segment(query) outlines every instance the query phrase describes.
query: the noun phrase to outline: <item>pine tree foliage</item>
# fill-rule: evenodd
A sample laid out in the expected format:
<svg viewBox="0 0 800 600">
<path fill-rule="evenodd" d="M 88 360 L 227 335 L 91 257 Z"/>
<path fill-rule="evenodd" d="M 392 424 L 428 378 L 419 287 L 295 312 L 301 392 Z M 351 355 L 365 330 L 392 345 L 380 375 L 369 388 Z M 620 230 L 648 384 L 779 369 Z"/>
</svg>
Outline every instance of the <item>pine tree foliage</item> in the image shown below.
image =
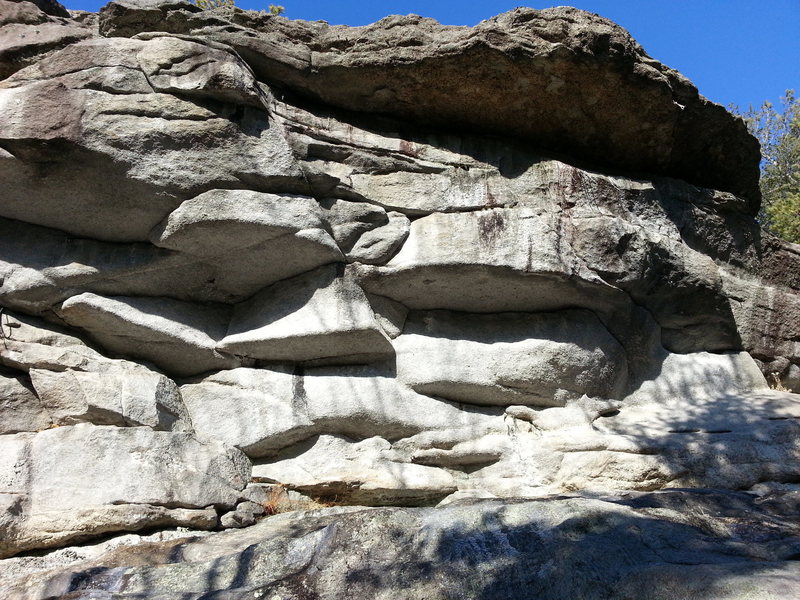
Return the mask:
<svg viewBox="0 0 800 600">
<path fill-rule="evenodd" d="M 793 90 L 787 90 L 779 108 L 767 101 L 758 109 L 751 108 L 742 115 L 750 131 L 760 141 L 762 156 L 760 186 L 762 193 L 762 209 L 759 219 L 764 227 L 776 235 L 794 243 L 800 243 L 800 101 Z"/>
</svg>

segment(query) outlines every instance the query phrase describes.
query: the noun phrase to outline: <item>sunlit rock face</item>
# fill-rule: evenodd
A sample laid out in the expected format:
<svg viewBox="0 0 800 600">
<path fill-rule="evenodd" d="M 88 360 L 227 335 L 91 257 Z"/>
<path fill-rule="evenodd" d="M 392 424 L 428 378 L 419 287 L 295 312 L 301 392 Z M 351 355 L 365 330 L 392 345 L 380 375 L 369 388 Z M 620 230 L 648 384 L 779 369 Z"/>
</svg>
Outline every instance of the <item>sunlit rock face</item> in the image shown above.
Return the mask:
<svg viewBox="0 0 800 600">
<path fill-rule="evenodd" d="M 470 28 L 445 26 L 419 16 L 393 17 L 356 29 L 227 8 L 205 11 L 183 1 L 112 1 L 97 15 L 63 11 L 55 2 L 0 2 L 0 511 L 0 557 L 83 542 L 128 532 L 184 527 L 195 531 L 251 525 L 282 498 L 295 508 L 322 505 L 405 506 L 344 518 L 332 507 L 313 529 L 280 530 L 298 550 L 276 555 L 259 589 L 277 590 L 298 573 L 315 568 L 319 597 L 335 597 L 317 562 L 328 548 L 353 548 L 362 526 L 389 545 L 382 522 L 435 531 L 446 551 L 452 531 L 499 528 L 512 548 L 515 527 L 530 532 L 595 513 L 622 528 L 669 488 L 753 489 L 773 503 L 762 509 L 777 523 L 792 511 L 792 483 L 800 480 L 800 364 L 800 248 L 772 238 L 758 228 L 758 146 L 741 121 L 701 96 L 687 79 L 651 58 L 620 26 L 572 8 L 516 9 Z M 143 592 L 144 573 L 92 579 L 93 590 L 127 591 L 135 598 L 239 588 L 254 597 L 244 579 L 185 578 L 186 589 L 169 588 L 166 573 Z M 719 490 L 704 500 L 687 495 L 701 519 L 706 501 L 733 515 L 751 509 L 752 497 Z M 0 589 L 31 599 L 78 590 L 37 579 L 27 587 L 0 576 Z M 238 561 L 248 533 L 202 537 L 216 556 Z M 770 550 L 743 552 L 740 561 L 781 561 L 794 553 L 777 547 L 791 532 L 782 525 L 773 527 Z M 730 550 L 674 558 L 697 565 L 699 583 Z M 16 573 L 68 563 L 56 550 L 43 562 L 6 562 Z M 433 538 L 404 537 L 436 566 L 456 550 L 429 554 Z M 639 498 L 621 508 L 610 500 L 553 500 L 563 494 Z M 654 559 L 640 573 L 643 582 L 674 576 Z M 487 574 L 511 555 L 490 544 Z M 680 518 L 654 515 L 679 539 Z M 440 519 L 430 505 L 458 505 Z M 798 573 L 775 567 L 790 587 Z M 671 511 L 687 491 L 670 491 Z M 418 598 L 440 597 L 422 585 Z M 550 516 L 530 520 L 544 506 Z"/>
</svg>

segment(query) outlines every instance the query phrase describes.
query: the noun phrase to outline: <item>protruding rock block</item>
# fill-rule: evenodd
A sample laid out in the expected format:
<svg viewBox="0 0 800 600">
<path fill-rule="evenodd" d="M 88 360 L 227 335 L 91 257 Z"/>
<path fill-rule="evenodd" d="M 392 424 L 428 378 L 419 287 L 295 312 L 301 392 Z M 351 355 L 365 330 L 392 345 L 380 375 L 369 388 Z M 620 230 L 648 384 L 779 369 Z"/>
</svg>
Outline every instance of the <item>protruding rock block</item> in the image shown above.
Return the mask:
<svg viewBox="0 0 800 600">
<path fill-rule="evenodd" d="M 497 418 L 490 413 L 464 410 L 459 405 L 418 394 L 399 383 L 386 373 L 371 367 L 326 367 L 288 371 L 241 368 L 217 373 L 181 387 L 181 393 L 191 416 L 191 421 L 199 439 L 217 439 L 240 448 L 252 457 L 270 456 L 295 443 L 322 433 L 336 433 L 360 439 L 378 436 L 392 441 L 428 430 L 468 429 L 474 432 L 486 431 L 494 426 Z"/>
<path fill-rule="evenodd" d="M 390 211 L 388 215 L 388 223 L 364 233 L 357 241 L 347 254 L 348 260 L 368 264 L 384 264 L 399 250 L 407 238 L 410 227 L 410 220 L 400 212 Z"/>
<path fill-rule="evenodd" d="M 176 431 L 191 431 L 191 424 L 176 383 L 164 376 L 133 364 L 131 369 L 120 368 L 116 371 L 96 372 L 67 371 L 59 372 L 35 369 L 30 369 L 30 377 L 41 404 L 54 424 L 65 425 L 88 422 L 100 425 L 133 426 L 148 426 L 155 430 Z"/>
<path fill-rule="evenodd" d="M 546 311 L 582 306 L 600 311 L 609 310 L 616 303 L 625 305 L 627 297 L 587 268 L 564 238 L 571 234 L 562 215 L 529 208 L 493 209 L 463 213 L 435 213 L 412 222 L 409 238 L 398 253 L 383 267 L 356 266 L 353 270 L 366 291 L 394 299 L 411 308 L 422 309 L 443 308 L 467 312 Z"/>
<path fill-rule="evenodd" d="M 28 549 L 55 546 L 113 531 L 134 530 L 156 525 L 187 525 L 211 527 L 217 520 L 201 509 L 214 505 L 232 508 L 250 477 L 250 463 L 240 451 L 218 442 L 201 443 L 187 434 L 154 431 L 147 427 L 123 428 L 83 424 L 53 429 L 35 434 L 25 433 L 0 437 L 0 483 L 6 506 L 17 517 L 0 521 L 0 555 L 8 555 Z"/>
<path fill-rule="evenodd" d="M 344 256 L 329 232 L 325 212 L 314 198 L 291 195 L 277 195 L 244 190 L 211 190 L 183 203 L 155 228 L 150 237 L 154 244 L 196 257 L 213 268 L 213 287 L 228 291 L 232 297 L 246 298 L 268 285 L 306 272 L 323 265 L 344 260 Z"/>
<path fill-rule="evenodd" d="M 391 446 L 387 441 L 377 437 L 354 443 L 342 437 L 323 435 L 316 439 L 313 444 L 299 455 L 280 456 L 274 461 L 256 464 L 253 468 L 254 480 L 276 483 L 314 497 L 335 499 L 339 503 L 376 505 L 431 504 L 457 490 L 456 482 L 453 476 L 440 468 L 391 461 Z"/>
<path fill-rule="evenodd" d="M 318 429 L 313 422 L 307 406 L 307 399 L 303 394 L 302 375 L 294 375 L 290 372 L 262 369 L 239 368 L 214 374 L 194 383 L 185 384 L 181 388 L 181 393 L 190 414 L 193 426 L 199 438 L 219 440 L 242 449 L 250 458 L 267 455 L 314 435 Z"/>
<path fill-rule="evenodd" d="M 419 392 L 456 401 L 487 405 L 504 405 L 563 406 L 566 401 L 584 396 L 615 398 L 623 392 L 627 379 L 625 351 L 592 312 L 573 310 L 549 313 L 507 313 L 496 315 L 453 313 L 443 311 L 413 312 L 406 322 L 403 334 L 393 341 L 397 356 L 397 378 Z"/>
<path fill-rule="evenodd" d="M 277 217 L 278 223 L 252 223 L 253 217 L 235 217 L 232 222 L 208 216 L 188 225 L 185 205 L 199 199 L 188 200 L 165 220 L 170 231 L 161 233 L 154 243 L 176 249 L 160 248 L 145 242 L 125 245 L 88 239 L 78 239 L 59 231 L 0 218 L 0 235 L 9 243 L 0 248 L 0 302 L 9 307 L 37 314 L 46 312 L 80 290 L 110 296 L 166 296 L 186 301 L 231 303 L 244 300 L 273 282 L 306 272 L 321 265 L 342 261 L 344 257 L 319 218 L 310 218 L 318 207 L 313 199 L 304 198 L 297 204 L 287 198 L 283 203 L 278 196 L 239 191 L 216 191 L 208 193 L 230 199 L 229 207 L 240 215 L 257 207 L 238 204 L 236 197 L 252 194 L 276 205 L 276 209 L 287 209 L 292 204 L 302 215 L 291 225 L 292 215 Z M 208 236 L 209 228 L 219 232 Z"/>
<path fill-rule="evenodd" d="M 313 198 L 298 196 L 281 196 L 247 190 L 211 190 L 184 202 L 165 219 L 150 235 L 151 242 L 159 246 L 197 256 L 208 257 L 231 254 L 285 236 L 294 235 L 306 230 L 324 230 L 323 209 Z M 287 254 L 292 254 L 294 249 L 287 246 L 282 250 Z M 336 248 L 336 244 L 331 240 L 328 247 Z"/>
<path fill-rule="evenodd" d="M 223 337 L 230 315 L 229 306 L 204 306 L 163 298 L 102 297 L 88 292 L 69 299 L 62 304 L 59 313 L 66 322 L 87 332 L 104 347 L 113 352 L 153 362 L 167 372 L 179 375 L 192 375 L 215 369 L 233 368 L 241 365 L 241 360 L 231 355 L 222 355 L 215 348 L 217 341 Z"/>
<path fill-rule="evenodd" d="M 379 325 L 363 291 L 348 274 L 342 274 L 338 266 L 328 266 L 271 286 L 248 301 L 236 306 L 227 334 L 217 345 L 217 350 L 265 361 L 340 364 L 369 362 L 390 357 L 393 351 L 388 338 Z"/>
</svg>

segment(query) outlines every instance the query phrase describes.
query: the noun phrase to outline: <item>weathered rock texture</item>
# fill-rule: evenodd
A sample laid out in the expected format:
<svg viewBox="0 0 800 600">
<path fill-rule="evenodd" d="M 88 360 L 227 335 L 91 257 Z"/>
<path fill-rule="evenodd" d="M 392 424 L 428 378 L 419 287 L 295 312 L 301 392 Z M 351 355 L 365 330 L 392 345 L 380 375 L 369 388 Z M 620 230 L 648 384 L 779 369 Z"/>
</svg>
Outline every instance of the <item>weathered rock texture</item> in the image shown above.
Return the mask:
<svg viewBox="0 0 800 600">
<path fill-rule="evenodd" d="M 50 561 L 23 558 L 6 561 L 17 569 L 17 579 L 2 587 L 8 598 L 130 599 L 273 598 L 398 598 L 420 600 L 539 598 L 546 600 L 628 598 L 660 600 L 714 598 L 778 599 L 795 597 L 800 581 L 800 566 L 797 561 L 797 492 L 772 493 L 757 497 L 735 492 L 694 492 L 686 490 L 605 498 L 565 498 L 511 502 L 491 501 L 455 503 L 441 508 L 323 510 L 312 513 L 279 515 L 242 530 L 233 530 L 211 536 L 144 539 L 137 546 L 132 538 L 114 546 L 71 548 L 69 556 L 54 556 Z"/>
<path fill-rule="evenodd" d="M 361 29 L 304 22 L 230 8 L 204 11 L 181 0 L 110 2 L 98 15 L 66 12 L 56 2 L 0 2 L 0 554 L 1 558 L 127 532 L 169 528 L 246 528 L 107 555 L 73 551 L 0 561 L 0 596 L 14 598 L 99 598 L 512 597 L 522 588 L 540 597 L 752 597 L 743 576 L 770 598 L 798 596 L 796 492 L 800 464 L 800 330 L 800 248 L 774 239 L 758 228 L 758 146 L 741 121 L 707 100 L 684 77 L 654 60 L 621 28 L 600 17 L 569 8 L 515 10 L 470 28 L 445 26 L 421 17 L 390 17 Z M 403 509 L 332 509 L 314 516 L 259 518 L 291 503 L 410 507 Z M 62 568 L 70 555 L 101 561 Z M 589 563 L 597 577 L 572 577 Z"/>
</svg>

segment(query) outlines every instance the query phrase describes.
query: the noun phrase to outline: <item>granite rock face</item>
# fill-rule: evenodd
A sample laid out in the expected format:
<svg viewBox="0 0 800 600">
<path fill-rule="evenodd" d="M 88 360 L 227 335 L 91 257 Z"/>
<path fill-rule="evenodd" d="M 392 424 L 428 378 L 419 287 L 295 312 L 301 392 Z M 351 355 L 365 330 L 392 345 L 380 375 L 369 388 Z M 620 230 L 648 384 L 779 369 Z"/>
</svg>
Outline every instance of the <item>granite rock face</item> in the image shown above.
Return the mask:
<svg viewBox="0 0 800 600">
<path fill-rule="evenodd" d="M 755 497 L 739 492 L 680 491 L 628 494 L 621 497 L 565 498 L 510 502 L 494 500 L 463 501 L 438 508 L 329 509 L 281 515 L 263 520 L 252 527 L 199 537 L 164 536 L 122 540 L 115 545 L 69 548 L 70 555 L 45 560 L 22 557 L 8 561 L 18 570 L 14 582 L 0 577 L 0 588 L 10 598 L 130 599 L 271 598 L 400 598 L 412 600 L 448 600 L 457 596 L 493 600 L 536 597 L 545 599 L 674 598 L 773 599 L 794 597 L 800 583 L 800 568 L 797 562 L 797 492 L 774 492 Z"/>
<path fill-rule="evenodd" d="M 422 17 L 390 17 L 360 29 L 305 22 L 231 8 L 204 11 L 182 0 L 120 0 L 94 14 L 62 12 L 54 2 L 0 2 L 0 499 L 0 557 L 0 582 L 5 597 L 134 598 L 213 597 L 332 597 L 343 588 L 356 597 L 393 597 L 405 575 L 437 573 L 463 596 L 510 570 L 534 574 L 518 585 L 541 585 L 566 549 L 556 541 L 541 556 L 532 551 L 531 539 L 599 539 L 581 560 L 597 561 L 609 591 L 586 595 L 578 579 L 559 592 L 571 597 L 636 597 L 636 586 L 666 581 L 689 594 L 712 594 L 715 578 L 730 580 L 729 562 L 766 581 L 773 596 L 797 589 L 794 487 L 800 476 L 800 385 L 800 248 L 768 236 L 756 224 L 758 148 L 741 121 L 699 95 L 689 80 L 651 58 L 624 30 L 603 18 L 573 9 L 517 9 L 469 28 L 444 26 Z M 132 550 L 44 575 L 34 570 L 100 554 L 53 549 L 43 558 L 24 554 L 115 535 Z M 376 576 L 396 555 L 339 569 L 338 557 L 370 542 L 406 556 L 405 567 Z M 195 541 L 147 547 L 165 560 L 140 564 L 138 533 L 188 527 Z M 599 547 L 629 547 L 631 527 L 664 551 L 612 566 Z M 768 535 L 749 520 L 734 544 L 705 511 L 728 520 L 758 513 L 775 526 Z M 301 522 L 271 515 L 279 509 L 333 505 Z M 442 598 L 441 592 L 414 582 L 408 597 Z M 682 501 L 691 504 L 695 522 L 674 509 Z M 675 564 L 693 565 L 691 577 L 678 577 Z M 235 567 L 245 554 L 263 566 Z M 510 597 L 498 586 L 480 597 Z M 735 584 L 726 598 L 748 597 Z"/>
</svg>

